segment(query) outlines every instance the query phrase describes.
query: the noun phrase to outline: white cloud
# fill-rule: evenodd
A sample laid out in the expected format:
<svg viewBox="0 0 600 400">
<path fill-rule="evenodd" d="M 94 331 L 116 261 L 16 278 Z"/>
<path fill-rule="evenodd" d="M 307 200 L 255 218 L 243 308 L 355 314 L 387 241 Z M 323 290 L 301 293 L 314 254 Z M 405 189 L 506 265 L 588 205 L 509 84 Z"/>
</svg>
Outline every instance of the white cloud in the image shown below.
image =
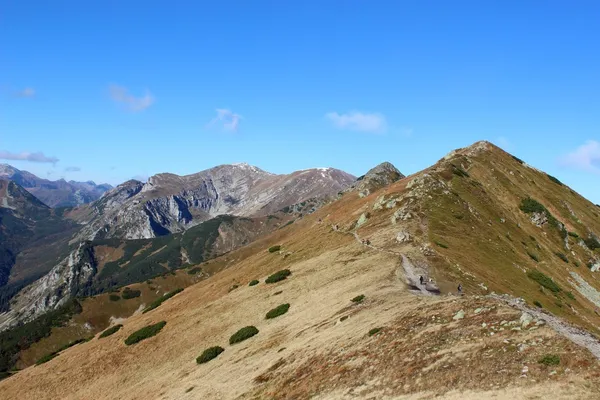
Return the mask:
<svg viewBox="0 0 600 400">
<path fill-rule="evenodd" d="M 73 166 L 69 166 L 64 169 L 66 173 L 67 172 L 77 172 L 81 171 L 81 168 L 79 167 Z"/>
<path fill-rule="evenodd" d="M 130 94 L 127 88 L 118 85 L 112 84 L 109 87 L 110 95 L 112 100 L 123 105 L 129 110 L 133 112 L 137 112 L 142 111 L 148 108 L 154 104 L 155 100 L 151 93 L 147 90 L 144 96 L 136 97 Z"/>
<path fill-rule="evenodd" d="M 209 122 L 208 126 L 212 126 L 216 124 L 222 124 L 222 128 L 229 131 L 237 131 L 239 126 L 240 121 L 243 117 L 240 115 L 235 113 L 228 109 L 216 109 L 217 116 Z"/>
<path fill-rule="evenodd" d="M 385 131 L 387 127 L 387 123 L 384 115 L 379 113 L 364 113 L 356 111 L 353 111 L 345 114 L 340 114 L 336 112 L 328 112 L 325 116 L 336 128 L 341 129 L 376 133 Z"/>
<path fill-rule="evenodd" d="M 35 162 L 42 163 L 50 163 L 55 164 L 60 160 L 55 157 L 50 157 L 46 156 L 41 152 L 30 153 L 30 152 L 13 153 L 6 151 L 0 151 L 0 159 L 9 160 L 14 160 Z"/>
<path fill-rule="evenodd" d="M 585 144 L 580 146 L 575 150 L 562 157 L 559 161 L 561 165 L 575 168 L 594 173 L 600 174 L 600 142 L 592 140 L 588 140 Z"/>
<path fill-rule="evenodd" d="M 34 89 L 30 87 L 27 87 L 22 90 L 21 90 L 14 92 L 15 96 L 19 97 L 28 98 L 34 97 L 36 93 L 35 89 Z"/>
</svg>

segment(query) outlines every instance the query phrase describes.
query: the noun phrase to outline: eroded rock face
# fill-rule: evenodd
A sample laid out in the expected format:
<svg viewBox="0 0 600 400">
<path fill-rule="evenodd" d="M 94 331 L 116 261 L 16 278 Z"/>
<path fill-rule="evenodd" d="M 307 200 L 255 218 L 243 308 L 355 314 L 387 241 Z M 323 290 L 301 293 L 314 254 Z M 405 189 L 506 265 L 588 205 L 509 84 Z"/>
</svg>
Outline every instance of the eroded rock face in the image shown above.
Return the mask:
<svg viewBox="0 0 600 400">
<path fill-rule="evenodd" d="M 396 241 L 400 243 L 404 243 L 412 241 L 411 236 L 408 231 L 403 230 L 403 231 L 398 232 L 396 236 Z"/>
<path fill-rule="evenodd" d="M 12 300 L 11 308 L 8 312 L 0 314 L 0 332 L 17 323 L 30 321 L 44 313 L 60 306 L 73 296 L 92 279 L 96 271 L 95 265 L 92 264 L 88 247 L 82 244 L 48 273 L 41 278 L 25 288 Z"/>
</svg>

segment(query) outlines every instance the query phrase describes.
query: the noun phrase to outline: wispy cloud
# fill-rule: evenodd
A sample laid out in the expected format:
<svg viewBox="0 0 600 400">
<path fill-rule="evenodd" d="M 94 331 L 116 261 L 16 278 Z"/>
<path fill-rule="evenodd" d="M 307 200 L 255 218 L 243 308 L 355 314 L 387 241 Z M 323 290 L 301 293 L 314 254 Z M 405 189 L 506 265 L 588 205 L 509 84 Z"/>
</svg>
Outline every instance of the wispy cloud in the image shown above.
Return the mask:
<svg viewBox="0 0 600 400">
<path fill-rule="evenodd" d="M 324 115 L 337 129 L 358 131 L 376 133 L 384 132 L 387 128 L 387 122 L 385 116 L 380 113 L 364 113 L 356 111 L 352 111 L 345 114 L 340 114 L 336 112 L 330 112 Z"/>
<path fill-rule="evenodd" d="M 578 147 L 578 148 L 559 159 L 559 163 L 564 166 L 575 168 L 589 172 L 600 174 L 600 142 L 593 140 L 589 140 L 584 144 Z"/>
<path fill-rule="evenodd" d="M 216 124 L 221 125 L 223 129 L 230 131 L 237 131 L 239 126 L 240 121 L 243 117 L 240 115 L 235 113 L 228 109 L 216 109 L 217 115 L 209 122 L 208 127 L 213 126 Z"/>
<path fill-rule="evenodd" d="M 64 169 L 65 172 L 77 172 L 81 171 L 81 168 L 79 167 L 73 166 L 69 166 Z"/>
<path fill-rule="evenodd" d="M 15 91 L 14 94 L 16 97 L 29 98 L 34 97 L 36 93 L 35 89 L 34 89 L 30 87 L 23 88 L 25 89 Z"/>
<path fill-rule="evenodd" d="M 32 162 L 45 163 L 49 163 L 56 164 L 59 160 L 58 158 L 49 156 L 45 156 L 42 152 L 37 152 L 31 153 L 29 152 L 13 153 L 6 151 L 0 151 L 0 159 L 9 160 L 28 161 Z"/>
<path fill-rule="evenodd" d="M 139 112 L 144 110 L 148 108 L 154 104 L 155 99 L 151 93 L 147 89 L 144 96 L 138 97 L 134 96 L 130 94 L 127 88 L 118 85 L 112 84 L 109 87 L 110 95 L 113 101 L 122 105 L 130 111 L 135 112 Z"/>
</svg>

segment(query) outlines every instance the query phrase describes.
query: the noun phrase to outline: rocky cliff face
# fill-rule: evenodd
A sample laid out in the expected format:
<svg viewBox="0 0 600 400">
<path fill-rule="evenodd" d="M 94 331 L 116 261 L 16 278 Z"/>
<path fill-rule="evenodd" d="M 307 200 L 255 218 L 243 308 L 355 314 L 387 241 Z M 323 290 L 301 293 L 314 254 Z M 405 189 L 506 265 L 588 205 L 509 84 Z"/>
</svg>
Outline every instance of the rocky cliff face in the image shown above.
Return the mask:
<svg viewBox="0 0 600 400">
<path fill-rule="evenodd" d="M 365 175 L 358 178 L 357 181 L 346 191 L 357 191 L 360 197 L 364 197 L 381 188 L 389 185 L 405 177 L 394 165 L 388 162 L 384 162 L 369 170 Z"/>
<path fill-rule="evenodd" d="M 50 207 L 58 207 L 75 206 L 89 203 L 98 199 L 108 190 L 112 188 L 109 184 L 96 185 L 93 181 L 81 182 L 60 180 L 54 181 L 40 178 L 26 171 L 21 171 L 7 164 L 0 164 L 0 178 L 11 180 L 24 188 Z"/>
<path fill-rule="evenodd" d="M 153 176 L 145 184 L 135 181 L 130 181 L 106 193 L 101 199 L 87 207 L 88 212 L 81 212 L 74 218 L 87 223 L 79 239 L 85 239 L 117 237 L 129 239 L 150 238 L 180 232 L 218 215 L 229 214 L 241 216 L 264 216 L 290 205 L 299 203 L 310 198 L 331 196 L 354 182 L 354 177 L 342 171 L 330 168 L 310 169 L 286 175 L 275 175 L 246 164 L 222 165 L 193 175 L 181 176 L 166 173 Z"/>
</svg>

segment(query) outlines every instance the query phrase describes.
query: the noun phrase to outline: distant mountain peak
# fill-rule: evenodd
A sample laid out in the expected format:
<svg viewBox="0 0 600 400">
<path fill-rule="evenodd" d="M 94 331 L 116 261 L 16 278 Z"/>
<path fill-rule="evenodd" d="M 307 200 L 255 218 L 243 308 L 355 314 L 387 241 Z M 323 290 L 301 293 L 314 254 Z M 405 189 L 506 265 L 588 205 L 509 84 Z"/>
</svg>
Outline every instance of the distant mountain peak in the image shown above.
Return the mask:
<svg viewBox="0 0 600 400">
<path fill-rule="evenodd" d="M 391 162 L 383 162 L 369 170 L 366 174 L 358 178 L 357 182 L 348 190 L 357 191 L 360 197 L 364 197 L 377 190 L 393 183 L 405 177 Z"/>
</svg>

